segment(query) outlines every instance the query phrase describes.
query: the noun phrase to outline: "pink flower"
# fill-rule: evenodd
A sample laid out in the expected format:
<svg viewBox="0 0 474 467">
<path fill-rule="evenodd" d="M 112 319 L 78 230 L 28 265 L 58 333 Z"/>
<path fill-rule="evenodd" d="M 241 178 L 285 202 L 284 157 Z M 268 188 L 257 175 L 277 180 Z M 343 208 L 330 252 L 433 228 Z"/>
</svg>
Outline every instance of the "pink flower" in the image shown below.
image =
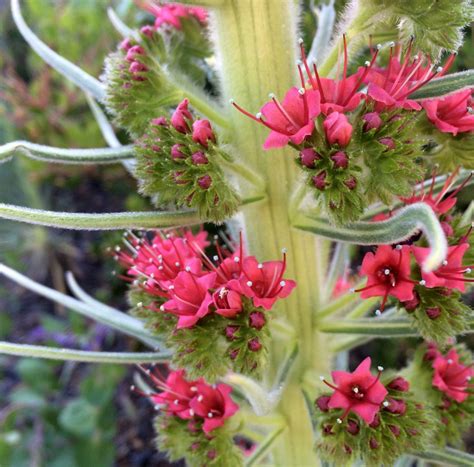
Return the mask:
<svg viewBox="0 0 474 467">
<path fill-rule="evenodd" d="M 471 366 L 466 366 L 459 362 L 459 356 L 453 347 L 446 356 L 438 355 L 434 360 L 432 365 L 434 370 L 432 384 L 450 398 L 459 403 L 464 402 L 469 395 L 470 380 L 474 375 L 474 371 Z"/>
<path fill-rule="evenodd" d="M 225 287 L 222 287 L 213 294 L 213 301 L 216 308 L 215 312 L 227 318 L 234 318 L 238 313 L 242 311 L 242 302 L 240 294 L 236 292 Z"/>
<path fill-rule="evenodd" d="M 459 133 L 466 132 L 470 132 L 474 130 L 474 115 L 469 112 L 468 107 L 470 107 L 472 96 L 472 89 L 465 89 L 442 98 L 423 101 L 422 105 L 426 112 L 428 119 L 442 132 L 447 133 L 451 133 L 455 136 Z"/>
<path fill-rule="evenodd" d="M 435 196 L 433 192 L 436 181 L 436 173 L 433 173 L 431 186 L 427 194 L 422 186 L 420 194 L 418 194 L 414 191 L 411 197 L 407 198 L 399 198 L 406 204 L 411 204 L 419 202 L 423 202 L 429 205 L 437 215 L 445 214 L 453 208 L 458 200 L 454 197 L 460 192 L 472 177 L 472 172 L 457 189 L 453 191 L 445 198 L 446 193 L 450 191 L 453 183 L 457 177 L 460 169 L 457 169 L 447 178 L 441 191 Z"/>
<path fill-rule="evenodd" d="M 212 272 L 202 276 L 198 277 L 187 271 L 182 271 L 177 276 L 173 283 L 169 288 L 171 299 L 164 303 L 163 310 L 176 315 L 179 317 L 177 325 L 177 329 L 191 327 L 198 321 L 210 312 L 209 308 L 212 302 L 212 297 L 209 291 L 215 284 L 216 277 L 216 273 Z"/>
<path fill-rule="evenodd" d="M 371 361 L 370 357 L 368 357 L 360 363 L 353 373 L 342 371 L 334 371 L 331 373 L 335 386 L 325 381 L 324 382 L 335 391 L 334 392 L 327 403 L 327 407 L 333 409 L 337 408 L 344 409 L 344 413 L 341 418 L 345 417 L 351 412 L 361 417 L 367 424 L 371 424 L 374 420 L 376 414 L 380 411 L 380 407 L 388 392 L 384 385 L 379 381 L 380 373 L 376 376 L 372 375 L 370 371 Z"/>
<path fill-rule="evenodd" d="M 364 68 L 361 67 L 354 75 L 347 76 L 348 57 L 346 39 L 345 35 L 343 36 L 344 46 L 344 55 L 342 77 L 338 80 L 327 78 L 320 78 L 316 64 L 313 65 L 314 77 L 307 62 L 303 44 L 303 41 L 300 42 L 301 54 L 301 59 L 304 67 L 309 78 L 309 83 L 314 91 L 320 92 L 321 111 L 324 115 L 328 115 L 333 112 L 345 113 L 354 110 L 365 96 L 362 92 L 358 92 L 365 77 L 372 66 L 378 54 L 378 50 L 373 54 L 371 62 L 366 64 Z M 301 65 L 298 66 L 301 79 L 303 80 L 303 73 Z"/>
<path fill-rule="evenodd" d="M 434 72 L 432 71 L 433 67 L 429 58 L 426 58 L 422 55 L 411 57 L 412 41 L 410 41 L 402 63 L 401 52 L 401 47 L 397 47 L 396 54 L 394 56 L 394 47 L 391 48 L 389 62 L 386 68 L 372 68 L 364 81 L 368 86 L 368 95 L 371 100 L 375 102 L 375 110 L 378 112 L 398 108 L 402 108 L 408 110 L 420 110 L 422 106 L 413 100 L 409 100 L 409 96 L 434 78 L 442 76 L 448 69 L 454 60 L 454 54 L 449 58 L 444 67 Z"/>
<path fill-rule="evenodd" d="M 361 269 L 361 275 L 367 275 L 368 279 L 365 287 L 356 291 L 361 292 L 361 298 L 367 298 L 377 296 L 382 296 L 383 298 L 380 310 L 384 309 L 388 296 L 392 296 L 402 301 L 407 301 L 414 298 L 414 281 L 410 279 L 410 247 L 404 246 L 394 249 L 388 245 L 382 245 L 377 248 L 375 253 L 368 252 L 364 257 Z"/>
<path fill-rule="evenodd" d="M 301 88 L 292 87 L 287 93 L 281 104 L 276 97 L 272 97 L 272 101 L 266 104 L 261 108 L 261 112 L 255 116 L 245 110 L 233 102 L 232 104 L 240 111 L 250 118 L 262 124 L 271 130 L 271 131 L 264 144 L 264 149 L 281 148 L 290 142 L 294 144 L 301 144 L 305 138 L 311 135 L 314 129 L 314 120 L 320 113 L 320 100 L 318 92 Z"/>
<path fill-rule="evenodd" d="M 283 279 L 283 275 L 286 268 L 286 258 L 282 261 L 271 261 L 260 263 L 252 255 L 243 259 L 242 270 L 242 274 L 239 280 L 230 280 L 229 287 L 252 299 L 255 306 L 261 306 L 266 309 L 270 310 L 278 298 L 284 298 L 289 295 L 296 285 L 296 281 Z"/>
<path fill-rule="evenodd" d="M 176 130 L 182 133 L 188 133 L 190 130 L 189 125 L 187 120 L 192 121 L 193 118 L 192 115 L 188 109 L 188 103 L 189 103 L 188 99 L 184 99 L 177 107 L 173 114 L 171 118 L 171 123 Z"/>
<path fill-rule="evenodd" d="M 150 373 L 150 377 L 157 387 L 165 391 L 158 393 L 153 393 L 150 397 L 154 404 L 162 404 L 166 406 L 166 410 L 169 415 L 175 415 L 182 419 L 189 419 L 193 416 L 190 412 L 190 400 L 195 396 L 196 384 L 203 382 L 203 380 L 189 381 L 184 378 L 184 370 L 171 371 L 166 380 L 163 382 Z"/>
<path fill-rule="evenodd" d="M 324 120 L 323 125 L 327 140 L 330 145 L 336 144 L 342 147 L 344 147 L 348 145 L 351 139 L 353 129 L 347 118 L 344 114 L 334 111 Z"/>
<path fill-rule="evenodd" d="M 196 7 L 187 7 L 183 5 L 171 3 L 168 3 L 164 5 L 158 5 L 150 1 L 144 1 L 141 6 L 147 10 L 156 17 L 155 22 L 155 27 L 158 28 L 165 26 L 180 30 L 182 27 L 181 19 L 193 17 L 202 24 L 206 24 L 208 15 L 206 10 L 204 8 Z"/>
<path fill-rule="evenodd" d="M 238 410 L 239 406 L 233 402 L 230 396 L 232 388 L 225 384 L 219 384 L 215 387 L 209 385 L 204 383 L 198 383 L 196 386 L 196 392 L 189 404 L 195 415 L 204 418 L 203 431 L 209 433 L 217 428 L 222 426 L 228 418 L 232 417 Z"/>
<path fill-rule="evenodd" d="M 474 279 L 468 279 L 464 278 L 464 274 L 472 272 L 470 267 L 462 265 L 464 255 L 469 248 L 469 243 L 465 242 L 454 246 L 448 247 L 448 253 L 447 258 L 439 268 L 434 271 L 428 272 L 422 271 L 422 278 L 425 282 L 425 286 L 429 288 L 440 287 L 444 287 L 450 289 L 456 289 L 464 293 L 466 282 L 474 282 Z M 430 248 L 412 246 L 413 253 L 418 264 L 422 264 L 425 259 L 429 254 Z"/>
<path fill-rule="evenodd" d="M 192 135 L 192 139 L 200 144 L 206 148 L 208 147 L 208 141 L 216 142 L 216 137 L 212 129 L 210 122 L 207 120 L 196 120 L 192 126 L 193 130 Z"/>
</svg>

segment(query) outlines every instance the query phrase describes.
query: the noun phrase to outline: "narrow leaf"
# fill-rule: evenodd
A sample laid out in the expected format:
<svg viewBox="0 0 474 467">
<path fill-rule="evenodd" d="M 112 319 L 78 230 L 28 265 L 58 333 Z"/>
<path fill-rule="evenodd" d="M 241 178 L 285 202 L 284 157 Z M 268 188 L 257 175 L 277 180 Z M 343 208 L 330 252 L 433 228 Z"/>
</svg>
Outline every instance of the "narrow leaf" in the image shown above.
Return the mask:
<svg viewBox="0 0 474 467">
<path fill-rule="evenodd" d="M 8 219 L 27 223 L 59 228 L 78 230 L 109 230 L 173 228 L 199 224 L 203 222 L 194 211 L 158 211 L 126 212 L 99 214 L 57 212 L 35 209 L 0 203 L 0 218 Z"/>
<path fill-rule="evenodd" d="M 90 75 L 77 66 L 55 52 L 37 37 L 25 22 L 21 12 L 19 0 L 11 0 L 11 5 L 12 15 L 18 29 L 25 40 L 40 57 L 53 68 L 71 81 L 85 91 L 90 93 L 100 101 L 105 97 L 105 91 L 100 81 Z"/>
<path fill-rule="evenodd" d="M 55 163 L 83 164 L 114 163 L 129 159 L 133 157 L 133 146 L 129 145 L 116 148 L 69 149 L 46 146 L 33 143 L 26 141 L 14 141 L 0 146 L 0 162 L 4 162 L 11 159 L 17 151 L 32 159 Z"/>
<path fill-rule="evenodd" d="M 53 347 L 21 344 L 0 341 L 0 354 L 10 355 L 22 357 L 28 357 L 67 361 L 105 363 L 130 364 L 155 363 L 164 362 L 169 361 L 170 355 L 166 353 L 145 352 L 141 353 L 113 352 L 87 351 Z"/>
<path fill-rule="evenodd" d="M 320 324 L 317 328 L 322 332 L 340 334 L 353 334 L 377 337 L 385 337 L 418 336 L 418 333 L 407 319 L 388 319 L 366 318 L 352 320 L 348 319 L 336 321 L 327 321 Z M 465 333 L 470 333 L 474 332 L 474 318 L 470 322 L 470 329 Z"/>
<path fill-rule="evenodd" d="M 469 454 L 458 450 L 447 447 L 443 450 L 431 450 L 426 452 L 420 453 L 414 453 L 415 456 L 421 459 L 425 460 L 444 466 L 456 466 L 463 467 L 461 466 L 472 467 L 474 464 L 474 455 Z"/>
<path fill-rule="evenodd" d="M 98 307 L 94 307 L 73 298 L 36 282 L 29 278 L 3 264 L 0 264 L 0 273 L 21 286 L 81 314 L 141 340 L 152 347 L 157 349 L 162 343 L 158 340 L 146 329 L 141 321 L 124 313 L 111 309 L 106 313 Z"/>
<path fill-rule="evenodd" d="M 421 99 L 432 98 L 445 95 L 454 92 L 463 88 L 470 88 L 474 87 L 474 70 L 469 70 L 450 74 L 437 79 L 434 79 L 422 87 L 421 89 L 410 95 L 410 99 Z"/>
<path fill-rule="evenodd" d="M 293 226 L 298 229 L 311 232 L 333 240 L 364 245 L 393 244 L 406 240 L 420 230 L 425 234 L 431 248 L 430 253 L 422 266 L 426 272 L 436 269 L 446 257 L 447 251 L 447 243 L 445 235 L 437 217 L 429 205 L 421 202 L 410 205 L 400 209 L 397 213 L 387 220 L 379 222 L 357 222 L 342 226 L 336 226 L 329 224 L 326 220 L 307 214 L 300 214 L 296 217 Z"/>
<path fill-rule="evenodd" d="M 272 432 L 257 446 L 255 450 L 252 454 L 245 462 L 245 467 L 249 467 L 253 466 L 266 455 L 269 451 L 273 444 L 284 429 L 284 426 Z"/>
<path fill-rule="evenodd" d="M 140 40 L 139 36 L 136 31 L 128 27 L 121 19 L 117 14 L 112 7 L 107 7 L 107 14 L 110 21 L 113 26 L 120 35 L 125 38 L 133 38 L 136 40 Z"/>
</svg>

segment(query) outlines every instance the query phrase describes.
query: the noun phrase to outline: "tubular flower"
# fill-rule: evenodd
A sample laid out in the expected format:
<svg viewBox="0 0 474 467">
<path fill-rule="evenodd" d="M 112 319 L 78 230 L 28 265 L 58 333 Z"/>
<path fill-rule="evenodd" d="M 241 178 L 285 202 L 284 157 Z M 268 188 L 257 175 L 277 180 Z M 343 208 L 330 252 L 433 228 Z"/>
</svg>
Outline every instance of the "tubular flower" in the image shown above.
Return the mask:
<svg viewBox="0 0 474 467">
<path fill-rule="evenodd" d="M 474 279 L 465 278 L 463 275 L 471 273 L 471 267 L 462 265 L 464 255 L 471 245 L 466 242 L 453 246 L 449 247 L 447 258 L 437 270 L 429 272 L 422 271 L 422 277 L 425 286 L 429 288 L 440 287 L 444 287 L 448 289 L 456 289 L 464 293 L 466 282 L 474 282 Z M 412 251 L 418 264 L 422 264 L 424 260 L 429 254 L 429 248 L 412 246 Z"/>
<path fill-rule="evenodd" d="M 432 99 L 421 102 L 423 107 L 429 120 L 442 132 L 446 133 L 450 133 L 455 136 L 459 133 L 474 131 L 474 115 L 470 113 L 470 109 L 472 100 L 472 89 L 465 89 L 460 91 L 438 99 Z"/>
<path fill-rule="evenodd" d="M 459 403 L 464 402 L 469 395 L 471 386 L 470 381 L 474 373 L 472 365 L 466 366 L 459 362 L 459 355 L 454 347 L 448 352 L 446 356 L 438 355 L 434 360 L 432 364 L 434 371 L 432 384 L 450 398 Z"/>
<path fill-rule="evenodd" d="M 353 129 L 347 118 L 344 114 L 334 111 L 325 119 L 323 125 L 327 140 L 330 145 L 338 144 L 340 147 L 344 147 L 348 145 L 351 139 Z M 347 161 L 347 155 L 346 157 L 346 163 Z"/>
<path fill-rule="evenodd" d="M 188 99 L 184 99 L 177 107 L 173 113 L 170 120 L 174 128 L 181 133 L 188 133 L 190 130 L 188 121 L 192 121 L 193 117 L 191 113 L 188 108 L 189 103 Z"/>
<path fill-rule="evenodd" d="M 430 59 L 424 57 L 422 54 L 411 57 L 412 47 L 412 41 L 410 41 L 402 61 L 402 50 L 400 46 L 392 46 L 390 50 L 389 62 L 386 68 L 372 68 L 363 81 L 369 86 L 367 92 L 369 99 L 375 102 L 375 111 L 380 111 L 401 108 L 408 110 L 421 110 L 421 105 L 413 100 L 409 99 L 409 96 L 434 78 L 442 76 L 449 68 L 454 60 L 454 55 L 450 56 L 444 67 L 440 67 L 435 71 Z"/>
<path fill-rule="evenodd" d="M 368 252 L 364 257 L 360 273 L 368 276 L 366 287 L 356 290 L 361 293 L 362 298 L 366 298 L 378 296 L 382 296 L 383 298 L 380 310 L 384 309 L 388 296 L 392 296 L 402 301 L 407 301 L 414 298 L 414 289 L 415 281 L 410 279 L 410 250 L 408 246 L 399 246 L 394 249 L 388 245 L 382 245 L 377 248 L 375 253 Z"/>
<path fill-rule="evenodd" d="M 344 49 L 343 68 L 342 77 L 338 80 L 327 78 L 320 78 L 316 64 L 313 65 L 313 74 L 306 59 L 303 43 L 303 39 L 299 41 L 301 50 L 301 60 L 309 80 L 309 84 L 312 89 L 320 93 L 321 111 L 324 115 L 328 115 L 334 111 L 344 113 L 354 110 L 366 95 L 359 90 L 370 69 L 373 65 L 378 54 L 378 48 L 373 54 L 370 62 L 366 62 L 365 67 L 360 67 L 356 73 L 350 76 L 347 76 L 348 59 L 346 38 L 344 34 L 343 39 Z M 301 79 L 303 80 L 303 70 L 299 64 L 299 71 Z"/>
<path fill-rule="evenodd" d="M 296 285 L 296 281 L 284 279 L 283 277 L 286 267 L 286 255 L 285 253 L 283 261 L 271 261 L 259 263 L 255 257 L 251 256 L 244 258 L 242 266 L 242 275 L 238 281 L 234 280 L 229 282 L 229 287 L 239 291 L 244 295 L 252 299 L 255 306 L 261 306 L 266 309 L 270 310 L 278 298 L 284 298 L 288 296 Z"/>
<path fill-rule="evenodd" d="M 202 382 L 202 383 L 197 382 L 195 389 L 196 389 L 194 397 L 190 400 L 189 405 L 195 415 L 203 418 L 204 422 L 202 428 L 205 433 L 209 433 L 217 428 L 222 426 L 228 418 L 232 417 L 240 407 L 229 397 L 232 391 L 231 387 L 225 384 L 219 384 L 214 387 Z"/>
<path fill-rule="evenodd" d="M 170 299 L 162 305 L 163 310 L 176 315 L 179 317 L 177 327 L 178 329 L 190 327 L 196 324 L 197 321 L 207 315 L 210 311 L 210 306 L 213 300 L 209 290 L 214 286 L 216 278 L 216 273 L 214 272 L 198 277 L 187 271 L 183 271 L 178 274 L 172 285 L 169 286 Z"/>
<path fill-rule="evenodd" d="M 165 26 L 180 30 L 182 28 L 181 19 L 191 17 L 193 17 L 203 25 L 207 23 L 208 13 L 204 8 L 196 7 L 189 7 L 179 4 L 170 3 L 163 5 L 158 5 L 153 2 L 154 1 L 144 0 L 141 3 L 142 8 L 148 11 L 155 16 L 155 29 Z"/>
<path fill-rule="evenodd" d="M 371 361 L 370 357 L 366 357 L 352 373 L 341 371 L 333 371 L 332 374 L 334 385 L 325 381 L 325 384 L 335 390 L 326 404 L 328 408 L 332 409 L 337 408 L 344 409 L 343 419 L 351 412 L 360 416 L 367 424 L 371 424 L 374 420 L 376 415 L 381 409 L 381 405 L 388 393 L 384 385 L 379 381 L 381 370 L 377 376 L 372 375 L 370 371 Z"/>
</svg>

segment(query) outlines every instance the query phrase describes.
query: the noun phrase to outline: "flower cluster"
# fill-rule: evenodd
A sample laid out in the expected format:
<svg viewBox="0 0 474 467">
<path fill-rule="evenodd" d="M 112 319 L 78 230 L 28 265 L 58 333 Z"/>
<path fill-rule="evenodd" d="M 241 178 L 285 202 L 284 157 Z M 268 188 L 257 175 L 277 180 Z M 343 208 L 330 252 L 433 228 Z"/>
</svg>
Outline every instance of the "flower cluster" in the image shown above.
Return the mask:
<svg viewBox="0 0 474 467">
<path fill-rule="evenodd" d="M 442 343 L 457 333 L 465 330 L 470 309 L 460 301 L 460 295 L 465 292 L 466 285 L 474 282 L 472 274 L 472 264 L 466 264 L 464 257 L 468 257 L 468 261 L 472 261 L 472 248 L 469 241 L 471 228 L 462 225 L 459 218 L 452 211 L 456 203 L 456 195 L 472 177 L 467 178 L 458 188 L 447 195 L 458 173 L 453 173 L 446 181 L 439 194 L 435 195 L 433 189 L 436 180 L 435 175 L 428 193 L 423 190 L 401 200 L 406 204 L 417 202 L 426 202 L 439 217 L 442 226 L 447 236 L 449 245 L 446 259 L 436 270 L 428 272 L 422 268 L 430 249 L 425 246 L 425 239 L 417 234 L 403 245 L 392 246 L 382 245 L 376 248 L 375 252 L 369 252 L 365 254 L 360 271 L 361 275 L 368 277 L 365 287 L 355 290 L 361 293 L 361 298 L 382 297 L 381 305 L 376 314 L 383 312 L 389 297 L 393 297 L 397 305 L 408 312 L 424 337 Z M 378 216 L 378 220 L 383 220 L 388 215 Z"/>
<path fill-rule="evenodd" d="M 469 430 L 474 414 L 474 398 L 472 394 L 472 378 L 474 374 L 472 355 L 463 345 L 457 345 L 442 352 L 434 343 L 421 346 L 415 355 L 415 359 L 407 371 L 416 376 L 416 384 L 414 388 L 418 396 L 424 400 L 434 408 L 434 414 L 438 420 L 435 440 L 438 445 L 443 446 L 449 443 L 457 444 L 465 431 Z"/>
<path fill-rule="evenodd" d="M 468 113 L 472 90 L 464 90 L 444 98 L 428 100 L 421 104 L 409 97 L 431 80 L 444 75 L 454 60 L 454 55 L 450 56 L 444 66 L 434 71 L 431 60 L 422 54 L 412 56 L 412 41 L 404 54 L 400 45 L 391 47 L 387 65 L 383 68 L 375 65 L 381 46 L 372 52 L 371 60 L 352 74 L 348 75 L 348 57 L 344 37 L 344 59 L 340 79 L 321 78 L 315 65 L 310 68 L 301 44 L 301 63 L 298 67 L 302 87 L 291 88 L 281 103 L 272 93 L 270 99 L 255 116 L 232 101 L 238 110 L 269 129 L 270 133 L 264 144 L 265 149 L 277 148 L 289 145 L 298 151 L 296 162 L 307 175 L 307 183 L 324 204 L 329 215 L 338 222 L 346 222 L 358 218 L 370 201 L 380 200 L 389 205 L 393 196 L 407 195 L 413 182 L 422 178 L 423 172 L 417 158 L 426 137 L 419 133 L 420 114 L 424 108 L 427 116 L 439 131 L 455 134 L 474 131 L 474 117 Z"/>
<path fill-rule="evenodd" d="M 240 451 L 234 444 L 233 438 L 235 427 L 231 419 L 240 408 L 231 398 L 232 388 L 226 384 L 208 385 L 203 378 L 188 380 L 183 370 L 171 371 L 165 379 L 157 370 L 146 370 L 141 367 L 152 383 L 153 387 L 152 391 L 145 394 L 132 385 L 132 390 L 149 398 L 158 412 L 155 422 L 158 435 L 158 444 L 162 450 L 167 451 L 172 459 L 186 458 L 191 465 L 208 465 L 212 459 L 216 464 L 218 458 L 230 456 L 236 459 L 240 459 Z"/>
<path fill-rule="evenodd" d="M 126 249 L 117 246 L 114 253 L 116 257 L 128 270 L 124 278 L 131 283 L 131 300 L 136 314 L 146 319 L 150 328 L 166 341 L 168 346 L 175 349 L 173 363 L 182 368 L 186 368 L 190 375 L 204 375 L 211 380 L 226 372 L 229 367 L 239 372 L 252 373 L 260 370 L 264 361 L 269 334 L 267 329 L 268 311 L 272 310 L 277 300 L 287 297 L 296 285 L 294 281 L 284 278 L 286 266 L 286 253 L 281 261 L 269 261 L 261 263 L 254 257 L 244 254 L 242 242 L 236 252 L 229 244 L 225 250 L 216 242 L 216 253 L 211 259 L 205 255 L 204 250 L 209 244 L 205 231 L 195 235 L 186 230 L 181 237 L 171 233 L 165 236 L 158 232 L 151 237 L 139 237 L 131 233 L 125 241 Z"/>
<path fill-rule="evenodd" d="M 383 368 L 378 366 L 378 375 L 373 375 L 370 370 L 371 360 L 368 356 L 352 373 L 341 371 L 332 371 L 333 383 L 322 381 L 334 391 L 330 394 L 324 394 L 316 399 L 318 429 L 321 431 L 321 439 L 318 443 L 318 447 L 326 459 L 342 464 L 360 458 L 371 465 L 378 465 L 382 463 L 389 463 L 403 453 L 423 448 L 429 441 L 431 430 L 429 426 L 430 412 L 415 400 L 409 391 L 410 383 L 401 376 L 386 376 L 383 382 L 381 378 Z"/>
<path fill-rule="evenodd" d="M 188 100 L 184 99 L 177 107 L 169 120 L 163 117 L 153 119 L 142 138 L 138 140 L 135 151 L 136 157 L 135 173 L 139 181 L 140 192 L 151 197 L 156 197 L 159 204 L 174 202 L 177 206 L 184 206 L 197 209 L 201 217 L 219 222 L 233 214 L 239 203 L 239 197 L 233 188 L 229 185 L 221 167 L 222 162 L 229 161 L 230 157 L 218 146 L 216 135 L 209 121 L 204 119 L 195 119 L 188 108 Z"/>
<path fill-rule="evenodd" d="M 198 7 L 188 7 L 180 4 L 170 3 L 163 5 L 159 5 L 151 1 L 144 1 L 142 7 L 151 13 L 155 18 L 154 25 L 156 29 L 163 28 L 172 28 L 180 30 L 183 28 L 183 20 L 193 18 L 203 25 L 207 24 L 208 14 L 206 9 Z"/>
</svg>

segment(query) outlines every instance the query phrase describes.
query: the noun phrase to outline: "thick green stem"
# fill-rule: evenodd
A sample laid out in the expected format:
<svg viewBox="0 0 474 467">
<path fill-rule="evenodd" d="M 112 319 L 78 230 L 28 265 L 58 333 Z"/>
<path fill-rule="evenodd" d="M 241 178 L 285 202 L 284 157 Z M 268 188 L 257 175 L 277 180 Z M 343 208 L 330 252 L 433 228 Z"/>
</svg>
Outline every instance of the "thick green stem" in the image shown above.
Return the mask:
<svg viewBox="0 0 474 467">
<path fill-rule="evenodd" d="M 291 466 L 319 465 L 313 447 L 312 425 L 301 390 L 301 383 L 306 372 L 326 373 L 329 365 L 329 357 L 326 353 L 325 337 L 314 330 L 314 308 L 321 305 L 320 283 L 327 268 L 327 241 L 317 243 L 313 235 L 294 230 L 290 226 L 289 197 L 297 182 L 297 168 L 293 161 L 294 155 L 291 149 L 274 150 L 267 153 L 261 149 L 267 130 L 230 108 L 233 136 L 236 152 L 244 164 L 265 178 L 268 198 L 257 205 L 243 207 L 243 218 L 245 237 L 252 253 L 263 260 L 275 259 L 281 255 L 281 248 L 288 248 L 288 262 L 287 277 L 297 279 L 297 288 L 276 313 L 285 313 L 299 340 L 299 351 L 277 410 L 286 422 L 286 427 L 272 449 L 274 465 Z M 220 66 L 224 97 L 235 101 L 252 112 L 257 112 L 267 100 L 270 91 L 282 98 L 290 87 L 297 84 L 296 67 L 296 13 L 293 2 L 286 0 L 229 0 L 215 11 L 212 19 L 217 59 Z M 271 363 L 267 378 L 273 378 L 285 357 L 285 345 L 279 340 L 271 350 Z"/>
</svg>

